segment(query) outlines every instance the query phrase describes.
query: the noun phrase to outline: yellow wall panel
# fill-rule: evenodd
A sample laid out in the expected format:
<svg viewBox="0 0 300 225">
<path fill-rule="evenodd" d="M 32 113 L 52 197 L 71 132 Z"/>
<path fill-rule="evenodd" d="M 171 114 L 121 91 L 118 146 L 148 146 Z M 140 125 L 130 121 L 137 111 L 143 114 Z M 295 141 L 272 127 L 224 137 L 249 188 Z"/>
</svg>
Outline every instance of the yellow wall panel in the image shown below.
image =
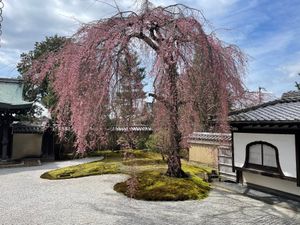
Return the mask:
<svg viewBox="0 0 300 225">
<path fill-rule="evenodd" d="M 216 167 L 218 164 L 218 152 L 217 147 L 216 145 L 200 144 L 191 144 L 190 148 L 189 149 L 189 160 L 205 164 Z"/>
</svg>

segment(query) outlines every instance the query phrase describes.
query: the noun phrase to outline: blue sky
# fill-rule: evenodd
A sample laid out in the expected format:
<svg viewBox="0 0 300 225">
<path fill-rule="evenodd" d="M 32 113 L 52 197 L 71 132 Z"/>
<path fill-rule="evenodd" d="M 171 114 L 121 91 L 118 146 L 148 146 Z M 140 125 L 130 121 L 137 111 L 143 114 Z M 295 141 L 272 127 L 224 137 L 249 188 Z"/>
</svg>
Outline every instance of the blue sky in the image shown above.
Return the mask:
<svg viewBox="0 0 300 225">
<path fill-rule="evenodd" d="M 194 8 L 200 9 L 213 26 L 211 30 L 215 31 L 220 38 L 227 43 L 238 45 L 248 56 L 249 60 L 245 82 L 246 86 L 251 90 L 257 90 L 259 86 L 263 87 L 268 91 L 279 97 L 284 91 L 295 90 L 294 84 L 296 80 L 300 81 L 300 76 L 296 75 L 300 72 L 300 43 L 299 39 L 300 29 L 300 0 L 177 0 L 152 0 L 155 5 L 167 5 L 177 3 L 182 3 Z M 96 0 L 74 0 L 70 1 L 60 0 L 28 0 L 24 1 L 16 0 L 3 0 L 5 5 L 3 12 L 4 20 L 2 26 L 3 34 L 1 38 L 0 59 L 0 77 L 17 77 L 18 73 L 15 68 L 21 53 L 32 49 L 36 41 L 42 41 L 45 36 L 51 36 L 55 34 L 70 36 L 82 23 L 113 15 L 114 9 Z M 117 1 L 122 9 L 133 8 L 135 0 Z"/>
</svg>

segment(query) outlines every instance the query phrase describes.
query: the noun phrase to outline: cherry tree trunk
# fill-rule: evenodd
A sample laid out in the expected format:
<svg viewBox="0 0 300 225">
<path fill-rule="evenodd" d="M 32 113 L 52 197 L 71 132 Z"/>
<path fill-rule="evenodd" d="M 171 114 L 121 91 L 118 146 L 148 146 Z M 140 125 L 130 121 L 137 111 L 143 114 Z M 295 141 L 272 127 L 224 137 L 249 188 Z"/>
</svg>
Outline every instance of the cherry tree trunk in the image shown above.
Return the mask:
<svg viewBox="0 0 300 225">
<path fill-rule="evenodd" d="M 167 155 L 168 155 L 167 163 L 168 163 L 167 175 L 172 177 L 176 177 L 180 178 L 185 177 L 187 176 L 181 168 L 181 162 L 179 154 L 180 148 L 181 137 L 181 133 L 179 129 L 179 113 L 180 101 L 179 103 L 177 84 L 178 74 L 176 70 L 176 66 L 172 66 L 170 70 L 168 75 L 169 81 L 169 105 L 167 106 L 169 117 L 169 143 L 170 143 Z"/>
</svg>

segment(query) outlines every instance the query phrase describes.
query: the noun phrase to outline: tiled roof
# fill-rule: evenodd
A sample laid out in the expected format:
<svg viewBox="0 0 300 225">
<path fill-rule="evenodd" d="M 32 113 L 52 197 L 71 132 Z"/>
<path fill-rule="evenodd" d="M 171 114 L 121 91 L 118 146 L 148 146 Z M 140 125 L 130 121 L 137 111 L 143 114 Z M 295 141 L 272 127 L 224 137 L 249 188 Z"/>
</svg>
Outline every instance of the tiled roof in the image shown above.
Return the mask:
<svg viewBox="0 0 300 225">
<path fill-rule="evenodd" d="M 281 99 L 279 99 L 272 101 L 256 106 L 237 111 L 233 112 L 229 114 L 229 119 L 230 123 L 253 122 L 278 123 L 283 122 L 289 123 L 300 122 L 300 91 L 296 92 L 290 92 L 283 94 Z"/>
<path fill-rule="evenodd" d="M 229 133 L 217 133 L 199 132 L 193 132 L 189 137 L 188 142 L 191 143 L 215 143 L 226 142 L 230 142 L 231 140 L 231 134 Z"/>
<path fill-rule="evenodd" d="M 37 133 L 42 134 L 44 132 L 44 128 L 43 126 L 35 125 L 30 125 L 18 123 L 14 124 L 13 125 L 13 133 Z"/>
<path fill-rule="evenodd" d="M 110 130 L 120 132 L 126 132 L 130 131 L 137 132 L 141 131 L 144 132 L 151 132 L 152 130 L 152 128 L 148 126 L 135 126 L 125 127 L 121 127 L 117 126 L 119 127 L 114 127 Z"/>
</svg>

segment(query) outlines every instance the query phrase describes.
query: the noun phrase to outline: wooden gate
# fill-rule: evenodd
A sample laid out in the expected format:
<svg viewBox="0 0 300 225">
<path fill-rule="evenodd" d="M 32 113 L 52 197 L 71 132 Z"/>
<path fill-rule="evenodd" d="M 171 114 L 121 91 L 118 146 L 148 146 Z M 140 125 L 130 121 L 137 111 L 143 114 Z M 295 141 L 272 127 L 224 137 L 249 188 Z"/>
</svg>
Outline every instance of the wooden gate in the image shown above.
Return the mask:
<svg viewBox="0 0 300 225">
<path fill-rule="evenodd" d="M 219 146 L 218 149 L 218 167 L 220 178 L 222 181 L 226 181 L 228 180 L 236 182 L 236 174 L 232 172 L 232 150 L 230 145 L 228 146 Z"/>
</svg>

